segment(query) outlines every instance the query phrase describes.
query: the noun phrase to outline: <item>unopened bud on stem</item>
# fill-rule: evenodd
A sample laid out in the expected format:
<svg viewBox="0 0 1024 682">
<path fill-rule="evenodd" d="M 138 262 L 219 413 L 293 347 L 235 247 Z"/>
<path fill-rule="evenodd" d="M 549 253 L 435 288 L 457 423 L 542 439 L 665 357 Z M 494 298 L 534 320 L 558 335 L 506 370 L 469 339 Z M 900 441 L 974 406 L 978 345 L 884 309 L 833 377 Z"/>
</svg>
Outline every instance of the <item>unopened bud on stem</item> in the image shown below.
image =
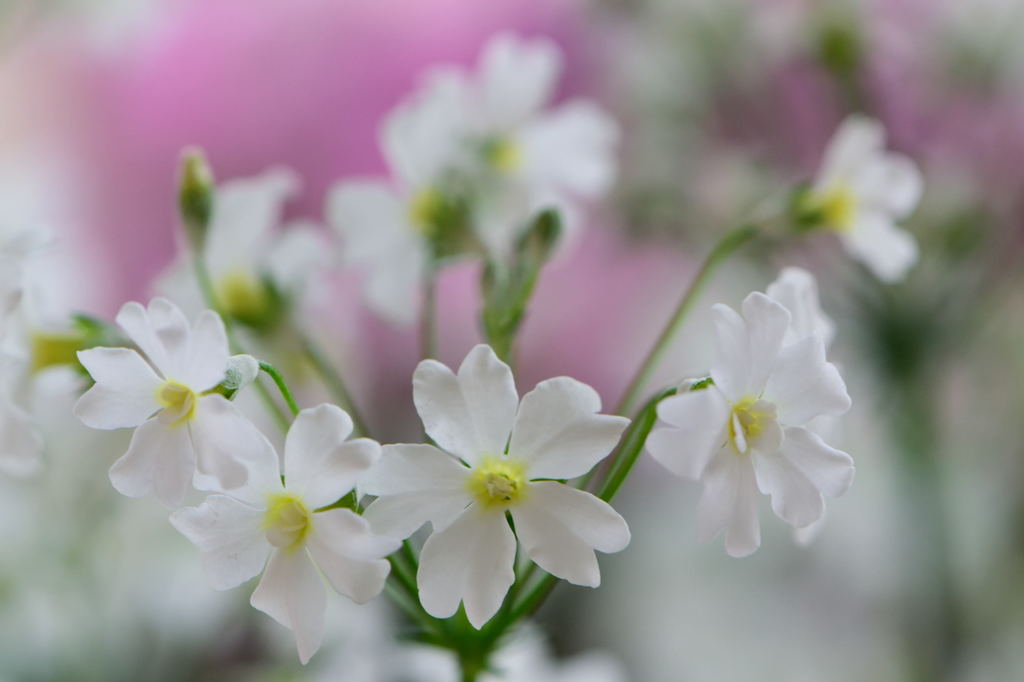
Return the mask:
<svg viewBox="0 0 1024 682">
<path fill-rule="evenodd" d="M 178 194 L 179 210 L 190 242 L 196 250 L 202 245 L 213 210 L 214 196 L 214 180 L 212 172 L 201 149 L 194 147 L 184 149 L 181 158 Z"/>
</svg>

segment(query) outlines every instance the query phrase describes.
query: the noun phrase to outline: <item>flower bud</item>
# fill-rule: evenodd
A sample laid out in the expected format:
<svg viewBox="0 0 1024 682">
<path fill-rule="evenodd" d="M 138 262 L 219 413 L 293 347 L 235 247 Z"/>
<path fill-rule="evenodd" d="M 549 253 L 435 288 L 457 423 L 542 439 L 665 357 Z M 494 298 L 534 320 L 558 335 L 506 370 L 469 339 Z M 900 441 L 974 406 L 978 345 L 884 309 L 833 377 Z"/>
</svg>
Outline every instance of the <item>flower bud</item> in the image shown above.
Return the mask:
<svg viewBox="0 0 1024 682">
<path fill-rule="evenodd" d="M 181 157 L 178 194 L 179 210 L 189 239 L 194 248 L 198 248 L 202 245 L 213 210 L 214 196 L 214 179 L 202 149 L 191 147 L 184 150 Z"/>
<path fill-rule="evenodd" d="M 230 391 L 238 391 L 250 384 L 257 378 L 260 370 L 259 362 L 251 355 L 242 354 L 229 357 L 225 377 L 220 384 Z"/>
</svg>

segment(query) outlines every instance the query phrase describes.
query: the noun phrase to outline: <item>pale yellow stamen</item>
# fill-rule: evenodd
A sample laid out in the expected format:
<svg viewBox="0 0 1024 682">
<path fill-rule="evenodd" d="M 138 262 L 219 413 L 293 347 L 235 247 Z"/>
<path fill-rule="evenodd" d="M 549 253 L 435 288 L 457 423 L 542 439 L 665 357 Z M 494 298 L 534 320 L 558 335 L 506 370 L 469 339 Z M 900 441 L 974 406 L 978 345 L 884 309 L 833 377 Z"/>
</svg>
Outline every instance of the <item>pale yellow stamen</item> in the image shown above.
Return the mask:
<svg viewBox="0 0 1024 682">
<path fill-rule="evenodd" d="M 847 185 L 839 185 L 824 192 L 816 199 L 815 203 L 824 224 L 838 232 L 846 232 L 852 228 L 855 217 L 857 205 L 857 199 L 852 190 Z"/>
<path fill-rule="evenodd" d="M 179 425 L 190 421 L 195 415 L 198 404 L 198 399 L 194 391 L 189 387 L 174 381 L 165 381 L 157 390 L 157 401 L 163 408 L 160 417 L 161 421 L 173 425 Z"/>
<path fill-rule="evenodd" d="M 515 458 L 487 456 L 476 465 L 467 482 L 468 489 L 480 505 L 487 507 L 506 507 L 511 506 L 522 500 L 527 492 L 527 479 L 525 473 L 525 463 Z"/>
<path fill-rule="evenodd" d="M 268 505 L 264 516 L 262 525 L 268 542 L 275 547 L 288 550 L 294 550 L 301 547 L 312 528 L 311 513 L 307 506 L 299 496 L 285 492 L 268 494 Z"/>
<path fill-rule="evenodd" d="M 733 406 L 728 425 L 729 435 L 729 440 L 735 451 L 741 454 L 746 454 L 749 450 L 752 442 L 759 438 L 767 424 L 776 417 L 770 406 L 754 397 L 748 396 L 735 403 Z"/>
<path fill-rule="evenodd" d="M 429 237 L 435 232 L 438 221 L 438 214 L 442 209 L 444 200 L 442 195 L 434 189 L 428 187 L 419 191 L 411 197 L 408 207 L 408 216 L 410 221 L 420 233 Z"/>
<path fill-rule="evenodd" d="M 514 140 L 507 138 L 498 138 L 487 144 L 485 148 L 485 156 L 490 166 L 503 173 L 510 173 L 519 169 L 522 165 L 523 155 L 521 146 Z"/>
</svg>

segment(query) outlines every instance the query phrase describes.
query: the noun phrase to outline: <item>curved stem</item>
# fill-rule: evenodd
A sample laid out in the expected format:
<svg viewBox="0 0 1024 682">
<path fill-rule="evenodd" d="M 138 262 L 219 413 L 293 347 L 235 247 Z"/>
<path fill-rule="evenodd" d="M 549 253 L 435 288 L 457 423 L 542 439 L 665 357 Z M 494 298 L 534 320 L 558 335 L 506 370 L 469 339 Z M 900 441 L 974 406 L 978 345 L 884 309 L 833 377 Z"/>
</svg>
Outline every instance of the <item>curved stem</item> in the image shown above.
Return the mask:
<svg viewBox="0 0 1024 682">
<path fill-rule="evenodd" d="M 731 230 L 719 241 L 706 258 L 694 279 L 684 293 L 668 321 L 641 364 L 636 374 L 626 390 L 616 410 L 616 414 L 623 414 L 631 409 L 644 385 L 660 361 L 679 328 L 719 265 L 727 259 L 731 254 L 757 234 L 757 228 L 751 225 L 744 225 Z"/>
<path fill-rule="evenodd" d="M 610 502 L 625 481 L 642 452 L 647 438 L 657 419 L 657 405 L 664 399 L 677 393 L 678 389 L 674 387 L 665 390 L 650 399 L 631 424 L 617 452 L 613 455 L 611 467 L 597 495 L 602 500 Z"/>
<path fill-rule="evenodd" d="M 293 416 L 297 416 L 300 411 L 292 393 L 278 370 L 273 365 L 260 360 L 259 365 L 260 369 L 271 377 L 289 408 Z"/>
<path fill-rule="evenodd" d="M 426 276 L 424 282 L 424 294 L 421 315 L 419 335 L 421 359 L 436 359 L 438 354 L 437 315 L 437 279 L 435 271 L 431 270 Z"/>
<path fill-rule="evenodd" d="M 369 431 L 365 421 L 352 398 L 347 386 L 342 377 L 334 368 L 326 356 L 311 338 L 304 334 L 300 333 L 300 340 L 304 353 L 310 361 L 333 396 L 349 412 L 358 435 L 368 435 Z"/>
</svg>

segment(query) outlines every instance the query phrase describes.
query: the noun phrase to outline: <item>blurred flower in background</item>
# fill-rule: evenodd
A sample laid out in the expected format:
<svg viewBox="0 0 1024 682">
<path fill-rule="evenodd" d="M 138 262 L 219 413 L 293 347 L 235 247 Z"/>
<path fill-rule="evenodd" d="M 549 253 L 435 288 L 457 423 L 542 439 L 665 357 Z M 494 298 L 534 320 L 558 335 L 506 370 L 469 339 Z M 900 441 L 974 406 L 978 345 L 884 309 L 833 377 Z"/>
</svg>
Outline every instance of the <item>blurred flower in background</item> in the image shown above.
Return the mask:
<svg viewBox="0 0 1024 682">
<path fill-rule="evenodd" d="M 826 531 L 806 549 L 796 548 L 785 528 L 767 528 L 759 553 L 739 562 L 696 542 L 693 516 L 699 489 L 669 481 L 651 461 L 640 467 L 617 504 L 635 533 L 630 552 L 602 558 L 604 588 L 593 594 L 566 588 L 539 616 L 553 628 L 550 655 L 532 644 L 522 679 L 570 679 L 571 656 L 596 649 L 612 659 L 608 680 L 1011 680 L 1023 677 L 1024 456 L 1018 427 L 1024 407 L 1024 302 L 1020 264 L 1024 250 L 1024 46 L 1024 6 L 1012 0 L 830 0 L 579 0 L 380 0 L 369 2 L 238 0 L 62 1 L 0 4 L 0 236 L 22 227 L 56 236 L 43 280 L 26 272 L 25 307 L 8 325 L 4 343 L 18 359 L 16 403 L 35 418 L 46 473 L 26 481 L 0 476 L 4 546 L 0 568 L 0 678 L 17 680 L 340 679 L 367 680 L 452 679 L 386 634 L 395 619 L 386 607 L 330 601 L 324 651 L 300 674 L 288 635 L 269 628 L 238 594 L 211 592 L 198 574 L 193 548 L 170 527 L 158 505 L 130 505 L 109 491 L 106 470 L 127 444 L 123 434 L 90 432 L 65 418 L 86 382 L 58 352 L 95 327 L 68 328 L 68 312 L 110 316 L 125 300 L 146 300 L 177 255 L 174 172 L 183 146 L 202 145 L 224 183 L 276 179 L 268 169 L 288 167 L 295 175 L 271 198 L 278 238 L 325 238 L 324 197 L 337 181 L 387 172 L 377 144 L 380 121 L 434 68 L 448 63 L 472 68 L 489 37 L 506 31 L 553 41 L 566 55 L 554 106 L 585 96 L 611 113 L 621 133 L 612 199 L 582 207 L 579 219 L 588 226 L 544 273 L 524 328 L 516 371 L 522 386 L 562 373 L 592 385 L 613 405 L 703 254 L 728 228 L 782 208 L 794 183 L 813 183 L 832 134 L 851 113 L 880 120 L 892 149 L 917 161 L 927 182 L 919 210 L 902 224 L 918 243 L 920 258 L 900 284 L 879 283 L 840 251 L 836 234 L 814 234 L 795 248 L 768 241 L 760 259 L 728 264 L 707 298 L 736 307 L 747 290 L 764 290 L 781 265 L 798 264 L 818 276 L 823 309 L 839 330 L 828 356 L 843 366 L 855 404 L 849 425 L 828 441 L 857 458 L 858 482 L 830 507 Z M 358 279 L 345 274 L 315 282 L 301 301 L 336 366 L 346 368 L 369 421 L 385 443 L 419 433 L 407 380 L 418 360 L 415 330 L 395 329 L 362 306 Z M 447 269 L 438 286 L 441 361 L 456 362 L 478 341 L 478 266 L 463 264 Z M 710 340 L 675 344 L 658 382 L 707 375 L 714 353 Z M 223 278 L 250 311 L 252 281 L 290 287 L 253 254 L 238 280 L 231 245 L 210 245 L 225 254 Z M 280 337 L 254 323 L 244 331 L 293 373 L 309 401 L 322 397 L 302 381 L 301 340 Z M 710 327 L 710 314 L 697 312 L 683 331 Z"/>
</svg>

